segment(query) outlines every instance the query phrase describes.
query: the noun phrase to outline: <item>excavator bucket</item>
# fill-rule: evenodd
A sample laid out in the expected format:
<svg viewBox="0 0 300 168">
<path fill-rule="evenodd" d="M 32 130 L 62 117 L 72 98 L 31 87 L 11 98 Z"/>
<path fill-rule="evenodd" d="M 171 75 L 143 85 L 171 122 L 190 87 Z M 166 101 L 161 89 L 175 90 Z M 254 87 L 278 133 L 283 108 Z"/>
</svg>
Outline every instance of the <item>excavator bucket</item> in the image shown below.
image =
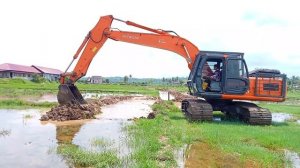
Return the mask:
<svg viewBox="0 0 300 168">
<path fill-rule="evenodd" d="M 61 84 L 60 86 L 59 84 L 59 89 L 57 97 L 59 104 L 63 104 L 74 103 L 85 104 L 86 102 L 79 91 L 77 87 L 73 84 Z"/>
</svg>

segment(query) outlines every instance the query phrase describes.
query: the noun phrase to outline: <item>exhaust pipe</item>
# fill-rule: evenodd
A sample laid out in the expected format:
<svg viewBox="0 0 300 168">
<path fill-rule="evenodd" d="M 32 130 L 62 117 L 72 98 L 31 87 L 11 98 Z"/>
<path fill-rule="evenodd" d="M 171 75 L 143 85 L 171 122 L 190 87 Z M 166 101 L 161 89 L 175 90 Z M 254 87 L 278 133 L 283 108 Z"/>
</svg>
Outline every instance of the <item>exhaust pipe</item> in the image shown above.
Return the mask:
<svg viewBox="0 0 300 168">
<path fill-rule="evenodd" d="M 72 103 L 72 104 L 76 103 L 77 104 L 85 104 L 86 102 L 79 91 L 77 87 L 73 84 L 61 84 L 60 86 L 59 84 L 59 89 L 57 97 L 58 101 L 60 105 Z"/>
</svg>

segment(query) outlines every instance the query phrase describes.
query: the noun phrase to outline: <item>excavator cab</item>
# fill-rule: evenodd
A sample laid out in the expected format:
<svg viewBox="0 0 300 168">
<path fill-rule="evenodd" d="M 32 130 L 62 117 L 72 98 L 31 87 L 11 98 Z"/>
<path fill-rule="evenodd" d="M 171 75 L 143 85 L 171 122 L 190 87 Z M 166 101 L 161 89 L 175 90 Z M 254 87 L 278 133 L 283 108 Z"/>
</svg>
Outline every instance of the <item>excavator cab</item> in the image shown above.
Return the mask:
<svg viewBox="0 0 300 168">
<path fill-rule="evenodd" d="M 188 84 L 190 92 L 193 95 L 202 97 L 207 98 L 221 98 L 221 94 L 242 94 L 246 93 L 249 88 L 248 70 L 245 62 L 243 58 L 243 53 L 227 52 L 204 51 L 200 51 L 197 57 L 193 67 L 189 76 Z"/>
</svg>

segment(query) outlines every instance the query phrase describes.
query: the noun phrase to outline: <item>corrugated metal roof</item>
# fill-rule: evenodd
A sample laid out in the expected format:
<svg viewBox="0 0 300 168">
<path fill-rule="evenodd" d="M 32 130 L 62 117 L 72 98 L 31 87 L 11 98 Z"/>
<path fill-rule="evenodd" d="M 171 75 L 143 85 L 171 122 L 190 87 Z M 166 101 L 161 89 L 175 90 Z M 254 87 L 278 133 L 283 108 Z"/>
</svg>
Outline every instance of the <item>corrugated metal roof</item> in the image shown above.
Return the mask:
<svg viewBox="0 0 300 168">
<path fill-rule="evenodd" d="M 40 72 L 36 69 L 34 67 L 21 65 L 14 64 L 8 63 L 3 63 L 5 64 L 0 64 L 0 71 L 9 71 L 22 72 L 35 73 L 39 74 Z"/>
<path fill-rule="evenodd" d="M 63 72 L 57 69 L 49 68 L 40 66 L 32 65 L 32 67 L 34 67 L 40 71 L 40 72 L 49 74 L 53 74 L 60 75 L 62 72 L 63 74 Z"/>
</svg>

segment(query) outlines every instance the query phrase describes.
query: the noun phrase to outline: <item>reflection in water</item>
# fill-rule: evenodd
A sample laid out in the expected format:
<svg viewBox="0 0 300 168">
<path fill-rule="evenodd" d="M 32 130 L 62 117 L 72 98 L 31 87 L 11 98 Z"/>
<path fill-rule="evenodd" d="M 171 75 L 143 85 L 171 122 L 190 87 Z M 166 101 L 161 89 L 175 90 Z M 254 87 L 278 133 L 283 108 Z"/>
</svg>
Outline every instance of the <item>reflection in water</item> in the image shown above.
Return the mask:
<svg viewBox="0 0 300 168">
<path fill-rule="evenodd" d="M 11 134 L 11 130 L 6 130 L 2 129 L 4 130 L 0 130 L 0 137 L 3 136 L 1 137 L 8 136 Z"/>
<path fill-rule="evenodd" d="M 219 150 L 212 147 L 208 144 L 202 142 L 198 142 L 191 145 L 189 145 L 185 162 L 185 167 L 193 168 L 204 167 L 245 167 L 239 160 L 237 156 L 229 154 L 225 154 L 223 153 Z"/>
<path fill-rule="evenodd" d="M 67 144 L 71 144 L 73 140 L 73 139 L 78 132 L 79 132 L 82 125 L 83 124 L 74 124 L 72 125 L 57 125 L 56 128 L 56 137 L 57 141 L 60 145 L 60 143 Z"/>
<path fill-rule="evenodd" d="M 284 150 L 284 152 L 286 160 L 290 161 L 290 164 L 292 165 L 286 165 L 286 167 L 288 167 L 292 166 L 294 168 L 300 168 L 300 156 L 295 152 L 287 150 Z"/>
<path fill-rule="evenodd" d="M 128 140 L 127 134 L 123 129 L 125 125 L 130 124 L 127 120 L 128 118 L 146 116 L 151 112 L 149 106 L 155 102 L 151 100 L 135 100 L 120 102 L 119 104 L 103 107 L 103 114 L 100 114 L 97 119 L 89 120 L 78 120 L 62 122 L 43 122 L 39 121 L 40 115 L 40 110 L 0 110 L 0 130 L 10 130 L 10 134 L 7 136 L 0 136 L 0 167 L 70 167 L 64 158 L 56 152 L 61 144 L 72 144 L 86 150 L 100 151 L 114 149 L 117 153 L 119 157 L 126 157 L 131 152 L 127 142 Z M 33 117 L 23 117 L 27 115 Z"/>
<path fill-rule="evenodd" d="M 48 152 L 57 147 L 56 139 L 55 134 L 55 126 L 49 124 L 45 125 L 41 125 L 39 119 L 40 115 L 39 110 L 0 110 L 0 128 L 7 130 L 11 130 L 10 136 L 0 137 L 0 168 L 11 167 L 49 167 L 50 164 L 53 167 L 68 167 L 65 162 L 61 157 L 52 152 Z M 25 120 L 24 115 L 30 115 L 33 117 Z"/>
</svg>

